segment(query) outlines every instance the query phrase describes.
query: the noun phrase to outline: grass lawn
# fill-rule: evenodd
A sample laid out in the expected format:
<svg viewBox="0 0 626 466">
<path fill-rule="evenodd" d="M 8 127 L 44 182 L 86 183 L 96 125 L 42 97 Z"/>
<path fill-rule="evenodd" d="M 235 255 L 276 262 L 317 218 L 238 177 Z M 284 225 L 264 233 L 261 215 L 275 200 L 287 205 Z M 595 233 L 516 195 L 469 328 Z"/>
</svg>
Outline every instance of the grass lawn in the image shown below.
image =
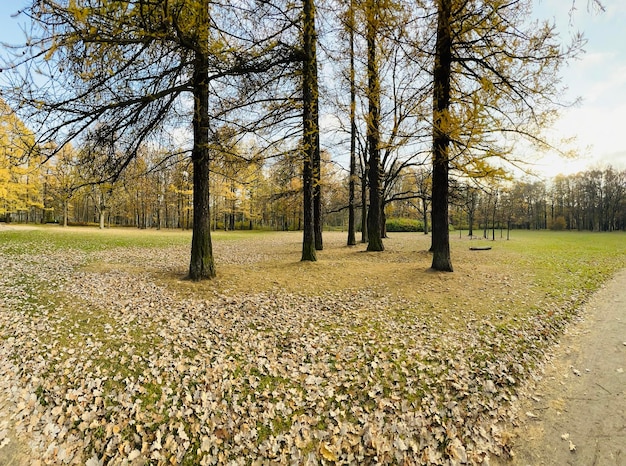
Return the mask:
<svg viewBox="0 0 626 466">
<path fill-rule="evenodd" d="M 328 232 L 316 263 L 300 263 L 301 232 L 215 232 L 213 236 L 218 278 L 198 284 L 184 280 L 189 257 L 191 232 L 45 227 L 14 229 L 0 228 L 0 338 L 6 369 L 0 390 L 14 405 L 15 431 L 29 439 L 33 457 L 66 464 L 273 464 L 415 464 L 480 463 L 493 456 L 506 456 L 511 446 L 506 424 L 515 418 L 515 398 L 582 301 L 626 262 L 626 234 L 512 231 L 510 240 L 469 240 L 464 233 L 451 232 L 453 273 L 430 272 L 429 237 L 419 233 L 391 233 L 383 253 L 366 253 L 364 245 L 347 248 L 345 233 Z M 491 246 L 492 250 L 470 251 L 474 246 Z"/>
</svg>

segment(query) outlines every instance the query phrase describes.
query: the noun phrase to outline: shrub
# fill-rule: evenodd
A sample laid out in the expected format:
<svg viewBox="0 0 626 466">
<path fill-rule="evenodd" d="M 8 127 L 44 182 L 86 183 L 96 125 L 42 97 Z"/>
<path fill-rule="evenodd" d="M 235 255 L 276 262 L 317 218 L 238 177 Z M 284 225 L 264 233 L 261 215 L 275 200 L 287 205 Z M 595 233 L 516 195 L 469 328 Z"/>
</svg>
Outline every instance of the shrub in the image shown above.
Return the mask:
<svg viewBox="0 0 626 466">
<path fill-rule="evenodd" d="M 423 223 L 417 220 L 405 218 L 391 218 L 386 220 L 386 230 L 389 232 L 423 232 Z"/>
<path fill-rule="evenodd" d="M 558 216 L 554 221 L 551 226 L 551 229 L 557 231 L 561 231 L 565 229 L 566 227 L 566 221 L 564 217 L 565 216 Z"/>
</svg>

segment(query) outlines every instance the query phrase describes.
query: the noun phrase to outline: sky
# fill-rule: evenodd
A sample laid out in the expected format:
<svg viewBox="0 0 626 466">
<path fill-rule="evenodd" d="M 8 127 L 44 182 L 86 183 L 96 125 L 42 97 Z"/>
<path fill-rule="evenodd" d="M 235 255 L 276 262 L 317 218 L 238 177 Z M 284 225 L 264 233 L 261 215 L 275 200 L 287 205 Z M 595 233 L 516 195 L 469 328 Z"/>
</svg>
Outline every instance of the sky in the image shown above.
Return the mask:
<svg viewBox="0 0 626 466">
<path fill-rule="evenodd" d="M 563 109 L 560 118 L 552 129 L 555 139 L 576 137 L 571 147 L 577 150 L 578 158 L 573 160 L 560 158 L 554 155 L 537 160 L 530 168 L 541 175 L 548 178 L 560 173 L 569 174 L 592 168 L 603 168 L 610 164 L 617 169 L 626 170 L 626 0 L 600 0 L 606 9 L 602 13 L 591 7 L 592 0 L 574 0 L 575 9 L 571 10 L 573 0 L 536 0 L 534 15 L 539 18 L 552 19 L 556 22 L 562 39 L 566 41 L 577 31 L 582 32 L 587 40 L 584 54 L 577 60 L 570 63 L 563 71 L 563 84 L 569 88 L 564 95 L 564 101 L 573 102 L 580 98 L 580 103 L 573 107 Z M 21 7 L 27 4 L 29 0 L 0 0 L 0 42 L 19 43 L 23 36 L 20 27 L 24 20 L 10 17 Z"/>
<path fill-rule="evenodd" d="M 554 18 L 563 39 L 569 38 L 576 31 L 582 32 L 586 39 L 585 54 L 579 59 L 569 64 L 563 72 L 563 83 L 569 88 L 564 99 L 571 101 L 581 98 L 580 104 L 564 110 L 553 131 L 565 137 L 575 136 L 579 156 L 577 160 L 565 160 L 555 157 L 550 157 L 538 162 L 536 170 L 548 176 L 575 173 L 582 170 L 610 165 L 618 169 L 626 169 L 626 93 L 626 0 L 601 0 L 605 8 L 604 13 L 588 7 L 588 0 L 576 0 L 576 10 L 570 15 L 568 11 L 572 0 L 540 0 L 536 13 L 537 17 Z"/>
</svg>

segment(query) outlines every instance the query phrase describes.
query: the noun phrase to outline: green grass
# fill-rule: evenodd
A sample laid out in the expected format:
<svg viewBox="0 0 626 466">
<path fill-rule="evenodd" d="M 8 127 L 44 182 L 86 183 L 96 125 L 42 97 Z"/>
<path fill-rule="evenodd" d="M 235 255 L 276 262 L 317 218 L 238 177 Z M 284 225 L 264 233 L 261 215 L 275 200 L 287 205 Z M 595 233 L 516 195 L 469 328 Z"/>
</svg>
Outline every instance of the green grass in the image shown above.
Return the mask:
<svg viewBox="0 0 626 466">
<path fill-rule="evenodd" d="M 156 229 L 143 230 L 132 228 L 109 228 L 101 230 L 93 227 L 69 227 L 65 228 L 54 225 L 47 225 L 28 229 L 0 230 L 0 245 L 4 244 L 13 247 L 8 251 L 13 252 L 25 251 L 19 246 L 26 246 L 32 243 L 44 244 L 50 247 L 60 249 L 75 249 L 87 252 L 93 252 L 118 247 L 138 247 L 153 248 L 186 245 L 191 244 L 191 231 Z M 235 241 L 256 236 L 262 236 L 272 232 L 254 231 L 220 231 L 212 232 L 212 238 L 216 241 Z"/>
<path fill-rule="evenodd" d="M 626 265 L 626 236 L 625 232 L 601 233 L 586 232 L 522 231 L 515 231 L 511 241 L 504 243 L 507 250 L 516 255 L 520 269 L 534 276 L 535 284 L 550 295 L 563 298 L 595 290 L 610 276 Z"/>
</svg>

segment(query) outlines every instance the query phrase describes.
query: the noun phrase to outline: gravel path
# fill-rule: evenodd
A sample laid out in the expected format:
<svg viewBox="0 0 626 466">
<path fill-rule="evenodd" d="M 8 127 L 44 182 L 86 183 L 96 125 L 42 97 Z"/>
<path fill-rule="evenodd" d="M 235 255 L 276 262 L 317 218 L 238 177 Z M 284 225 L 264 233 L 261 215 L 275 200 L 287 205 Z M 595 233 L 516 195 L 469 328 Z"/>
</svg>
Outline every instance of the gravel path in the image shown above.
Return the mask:
<svg viewBox="0 0 626 466">
<path fill-rule="evenodd" d="M 525 421 L 517 433 L 518 439 L 514 448 L 516 456 L 513 464 L 526 465 L 626 465 L 626 269 L 617 275 L 585 305 L 582 322 L 572 326 L 562 340 L 545 372 L 544 379 L 537 384 L 534 396 L 524 404 Z"/>
</svg>

